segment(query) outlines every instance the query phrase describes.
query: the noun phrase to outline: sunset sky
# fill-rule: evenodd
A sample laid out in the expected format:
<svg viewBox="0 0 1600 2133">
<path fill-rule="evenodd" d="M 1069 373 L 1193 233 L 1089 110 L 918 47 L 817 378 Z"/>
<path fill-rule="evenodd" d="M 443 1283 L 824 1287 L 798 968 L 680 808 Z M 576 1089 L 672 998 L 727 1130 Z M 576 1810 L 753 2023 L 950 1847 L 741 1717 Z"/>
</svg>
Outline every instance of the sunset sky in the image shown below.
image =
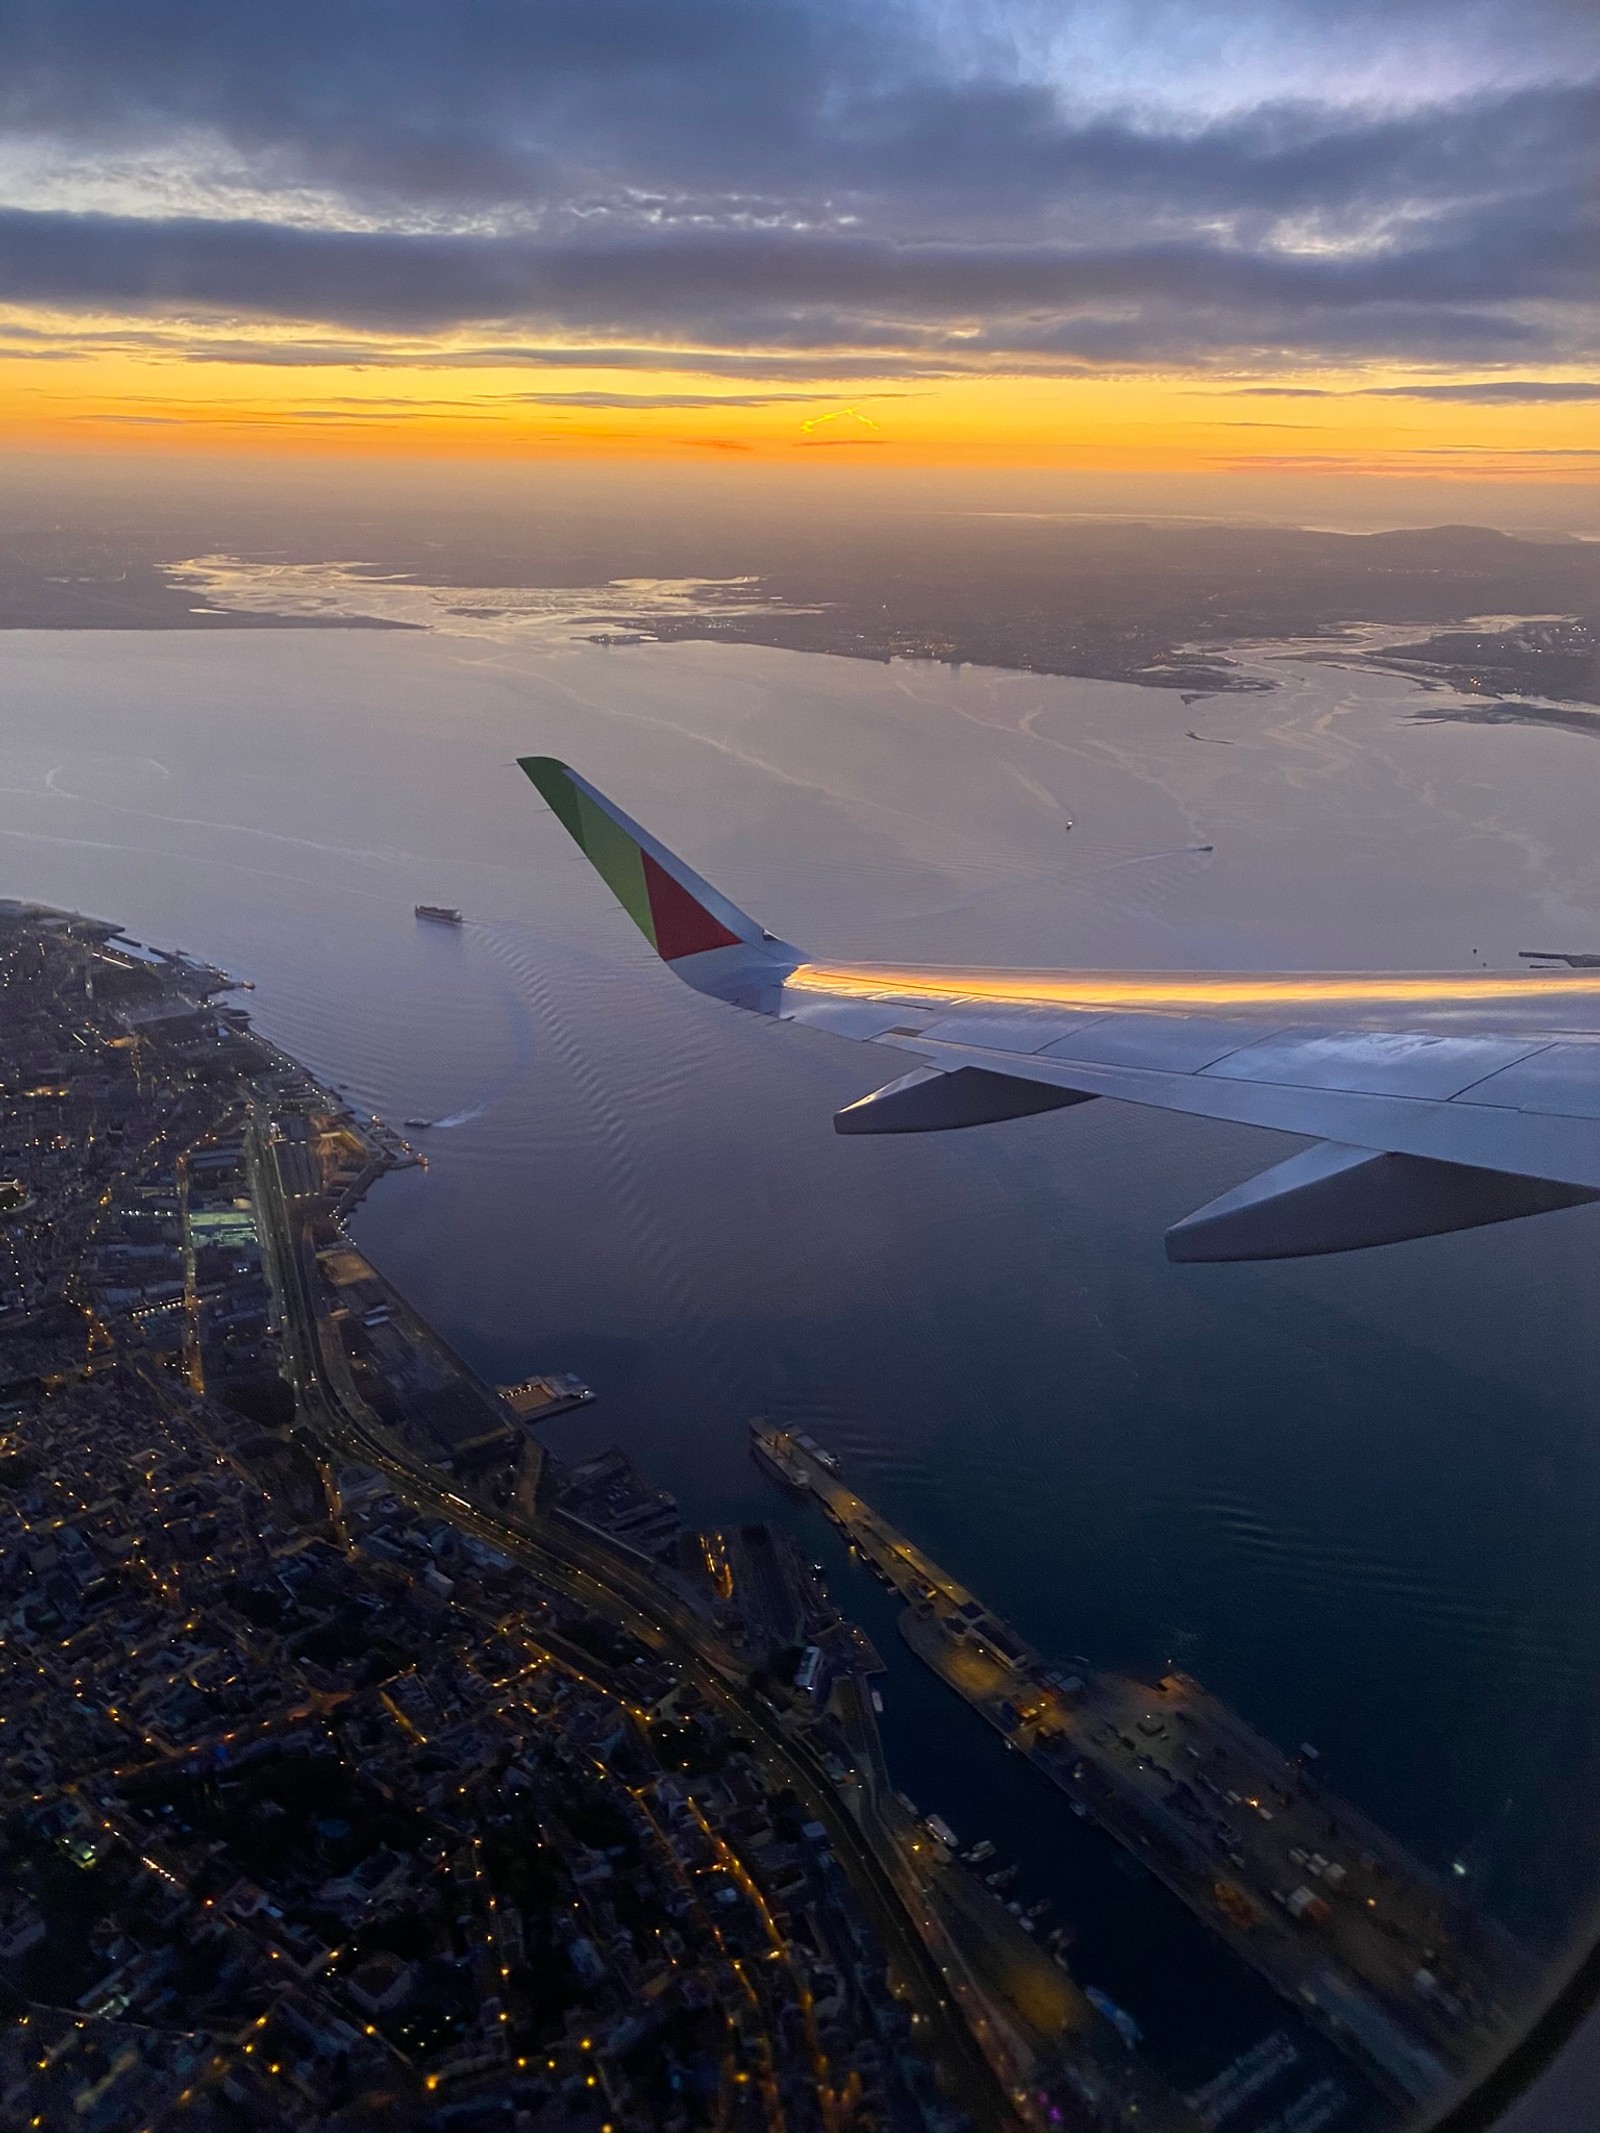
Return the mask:
<svg viewBox="0 0 1600 2133">
<path fill-rule="evenodd" d="M 813 458 L 921 466 L 1326 471 L 1588 482 L 1600 464 L 1600 11 L 1588 0 L 626 0 L 135 0 L 0 0 L 0 444 L 38 448 L 551 457 Z"/>
</svg>

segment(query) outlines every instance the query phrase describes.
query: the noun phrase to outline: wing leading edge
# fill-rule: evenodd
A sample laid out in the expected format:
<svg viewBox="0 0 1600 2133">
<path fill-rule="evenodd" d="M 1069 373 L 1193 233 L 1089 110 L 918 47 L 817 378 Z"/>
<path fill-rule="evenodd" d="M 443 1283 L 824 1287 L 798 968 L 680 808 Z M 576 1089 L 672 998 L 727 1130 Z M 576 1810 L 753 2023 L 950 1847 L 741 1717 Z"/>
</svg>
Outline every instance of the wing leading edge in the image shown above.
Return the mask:
<svg viewBox="0 0 1600 2133">
<path fill-rule="evenodd" d="M 1168 1256 L 1184 1262 L 1316 1255 L 1443 1233 L 1600 1199 L 1600 973 L 1199 973 L 940 970 L 816 962 L 766 932 L 578 775 L 552 758 L 524 758 L 521 765 L 657 953 L 689 985 L 738 1007 L 901 1053 L 902 1071 L 834 1119 L 841 1134 L 949 1131 L 1068 1107 L 1098 1097 L 1264 1127 L 1320 1142 L 1179 1222 L 1167 1235 Z"/>
</svg>

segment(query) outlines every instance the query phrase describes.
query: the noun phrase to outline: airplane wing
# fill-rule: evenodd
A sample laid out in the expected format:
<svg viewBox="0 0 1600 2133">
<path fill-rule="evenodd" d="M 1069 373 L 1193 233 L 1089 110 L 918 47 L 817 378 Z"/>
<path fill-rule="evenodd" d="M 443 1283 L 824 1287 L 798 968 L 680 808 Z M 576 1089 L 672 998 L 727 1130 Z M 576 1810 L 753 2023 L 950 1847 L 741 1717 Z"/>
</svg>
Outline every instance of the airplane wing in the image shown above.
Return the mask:
<svg viewBox="0 0 1600 2133">
<path fill-rule="evenodd" d="M 570 768 L 550 757 L 523 757 L 520 765 L 663 960 L 693 988 L 747 1011 L 824 1030 L 898 1054 L 886 1086 L 839 1111 L 833 1123 L 845 1135 L 969 1128 L 1104 1098 L 1273 1129 L 1318 1143 L 1178 1222 L 1166 1235 L 1168 1257 L 1183 1262 L 1289 1257 L 1336 1252 L 1467 1228 L 1600 1199 L 1600 972 L 1308 973 L 968 970 L 820 962 L 766 932 Z"/>
</svg>

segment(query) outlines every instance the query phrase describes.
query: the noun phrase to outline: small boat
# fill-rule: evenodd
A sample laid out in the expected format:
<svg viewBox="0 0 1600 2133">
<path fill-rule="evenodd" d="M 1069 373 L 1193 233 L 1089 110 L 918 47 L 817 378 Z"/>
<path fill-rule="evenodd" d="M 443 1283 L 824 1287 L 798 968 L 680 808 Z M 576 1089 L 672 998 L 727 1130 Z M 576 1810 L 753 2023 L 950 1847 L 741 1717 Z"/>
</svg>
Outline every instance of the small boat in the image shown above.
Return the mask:
<svg viewBox="0 0 1600 2133">
<path fill-rule="evenodd" d="M 419 903 L 413 907 L 416 920 L 457 927 L 464 923 L 462 913 L 456 908 Z"/>
<path fill-rule="evenodd" d="M 1142 2041 L 1143 2035 L 1141 2028 L 1131 2015 L 1098 1987 L 1090 1986 L 1085 1989 L 1085 1996 L 1098 2013 L 1111 2024 L 1129 2050 L 1135 2050 Z"/>
<path fill-rule="evenodd" d="M 427 1118 L 413 1117 L 402 1120 L 403 1126 L 408 1130 L 426 1130 L 431 1128 L 433 1121 Z"/>
</svg>

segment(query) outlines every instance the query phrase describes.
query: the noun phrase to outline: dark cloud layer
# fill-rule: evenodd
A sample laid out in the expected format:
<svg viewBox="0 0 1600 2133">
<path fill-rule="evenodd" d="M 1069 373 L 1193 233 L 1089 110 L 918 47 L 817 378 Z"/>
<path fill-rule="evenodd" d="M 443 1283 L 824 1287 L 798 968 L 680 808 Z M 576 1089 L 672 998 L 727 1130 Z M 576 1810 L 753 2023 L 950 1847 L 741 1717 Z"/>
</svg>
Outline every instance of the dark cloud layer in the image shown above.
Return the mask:
<svg viewBox="0 0 1600 2133">
<path fill-rule="evenodd" d="M 834 397 L 830 394 L 807 392 L 722 394 L 687 392 L 634 393 L 617 391 L 581 390 L 561 392 L 528 392 L 511 395 L 518 403 L 581 409 L 682 409 L 740 407 L 744 408 L 786 404 L 824 405 Z"/>
<path fill-rule="evenodd" d="M 1061 357 L 1100 363 L 1152 361 L 1249 346 L 1262 355 L 1298 346 L 1475 361 L 1559 347 L 1559 317 L 1594 286 L 1595 242 L 1542 207 L 1523 223 L 1441 228 L 1414 243 L 1357 255 L 1283 253 L 1190 237 L 1122 247 L 895 241 L 853 233 L 717 230 L 541 237 L 479 237 L 298 229 L 258 223 L 0 211 L 0 284 L 16 302 L 173 315 L 314 320 L 345 328 L 407 332 L 530 321 L 545 333 L 692 332 L 726 346 L 876 348 Z M 1544 307 L 1545 319 L 1528 319 L 1516 305 Z"/>
<path fill-rule="evenodd" d="M 1549 381 L 1492 379 L 1454 384 L 1423 384 L 1367 389 L 1368 396 L 1482 404 L 1527 404 L 1600 401 L 1600 381 Z"/>
<path fill-rule="evenodd" d="M 819 349 L 866 367 L 1271 362 L 1380 358 L 1456 364 L 1592 361 L 1600 274 L 1600 93 L 1591 79 L 1496 87 L 1495 36 L 1508 63 L 1542 37 L 1554 58 L 1580 49 L 1587 11 L 1548 1 L 1470 13 L 1488 58 L 1480 84 L 1379 109 L 1352 95 L 1317 103 L 1284 95 L 1264 66 L 1254 93 L 1210 112 L 1097 101 L 1004 57 L 1008 11 L 1022 25 L 1027 0 L 969 13 L 997 31 L 956 49 L 909 0 L 351 0 L 230 8 L 184 0 L 0 0 L 0 125 L 55 169 L 88 152 L 204 201 L 204 213 L 95 214 L 15 208 L 0 215 L 0 293 L 13 302 L 251 326 L 274 319 L 342 333 L 565 335 L 667 343 L 800 366 Z M 1299 0 L 1308 37 L 1436 32 L 1450 11 L 1413 0 L 1376 10 L 1361 0 Z M 1294 0 L 1256 0 L 1251 19 L 1294 18 Z M 1224 30 L 1243 6 L 1198 0 Z"/>
<path fill-rule="evenodd" d="M 1325 387 L 1264 385 L 1237 389 L 1240 396 L 1291 398 L 1390 398 L 1480 405 L 1519 405 L 1577 403 L 1600 400 L 1600 381 L 1490 378 L 1481 380 L 1442 383 L 1412 382 L 1400 385 L 1357 387 L 1342 391 Z"/>
</svg>

